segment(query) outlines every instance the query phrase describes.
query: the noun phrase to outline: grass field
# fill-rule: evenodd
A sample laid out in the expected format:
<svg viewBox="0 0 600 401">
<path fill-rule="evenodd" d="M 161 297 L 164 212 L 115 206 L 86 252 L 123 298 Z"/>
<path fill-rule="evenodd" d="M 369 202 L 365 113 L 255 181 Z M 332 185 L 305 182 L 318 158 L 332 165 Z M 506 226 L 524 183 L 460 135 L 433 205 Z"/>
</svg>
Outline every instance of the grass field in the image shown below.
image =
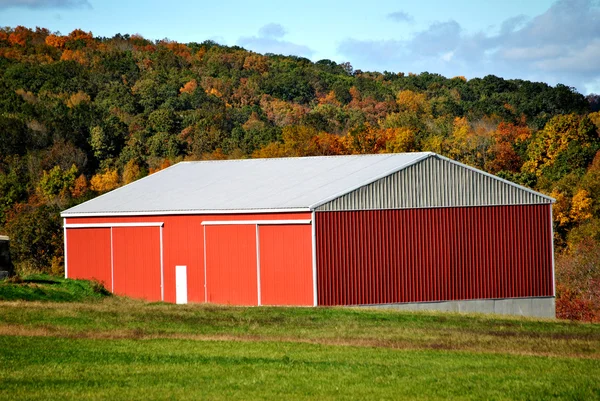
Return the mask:
<svg viewBox="0 0 600 401">
<path fill-rule="evenodd" d="M 600 398 L 600 325 L 544 320 L 490 316 L 362 310 L 343 308 L 243 308 L 196 305 L 181 306 L 137 301 L 116 297 L 86 295 L 78 302 L 53 302 L 51 293 L 44 301 L 0 301 L 0 399 L 328 399 L 519 399 L 526 400 L 549 399 L 587 400 Z M 28 284 L 0 284 L 0 296 L 16 285 Z M 59 286 L 74 285 L 64 281 Z"/>
</svg>

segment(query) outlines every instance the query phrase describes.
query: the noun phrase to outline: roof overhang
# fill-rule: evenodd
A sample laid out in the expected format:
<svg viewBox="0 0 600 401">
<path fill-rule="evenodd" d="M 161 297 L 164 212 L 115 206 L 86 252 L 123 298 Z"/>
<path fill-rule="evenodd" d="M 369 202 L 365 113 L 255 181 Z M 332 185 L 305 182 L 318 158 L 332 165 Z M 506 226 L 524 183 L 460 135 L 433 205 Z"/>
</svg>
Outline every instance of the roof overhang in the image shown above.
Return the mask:
<svg viewBox="0 0 600 401">
<path fill-rule="evenodd" d="M 177 215 L 198 215 L 233 214 L 250 214 L 283 213 L 309 213 L 313 210 L 309 208 L 286 208 L 284 209 L 253 209 L 231 210 L 227 209 L 213 210 L 175 210 L 141 211 L 119 212 L 112 212 L 108 211 L 104 212 L 84 213 L 70 213 L 62 212 L 60 217 L 67 218 L 78 218 L 101 217 L 116 217 L 139 216 L 154 216 Z"/>
</svg>

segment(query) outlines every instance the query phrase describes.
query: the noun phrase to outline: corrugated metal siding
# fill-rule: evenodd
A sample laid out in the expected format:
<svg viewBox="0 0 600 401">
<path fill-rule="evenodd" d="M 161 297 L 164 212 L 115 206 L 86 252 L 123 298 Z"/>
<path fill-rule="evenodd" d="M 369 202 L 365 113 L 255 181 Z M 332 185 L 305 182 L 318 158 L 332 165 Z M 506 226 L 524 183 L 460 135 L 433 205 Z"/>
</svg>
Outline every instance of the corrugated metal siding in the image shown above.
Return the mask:
<svg viewBox="0 0 600 401">
<path fill-rule="evenodd" d="M 322 205 L 318 207 L 317 211 L 363 210 L 469 206 L 511 205 L 524 204 L 549 204 L 550 200 L 537 194 L 507 183 L 501 180 L 437 157 L 432 156 L 397 172 Z"/>
<path fill-rule="evenodd" d="M 313 299 L 312 254 L 311 255 L 312 241 L 311 237 L 312 231 L 310 225 L 265 225 L 259 227 L 260 270 L 261 300 L 261 305 L 292 305 L 313 306 Z"/>
<path fill-rule="evenodd" d="M 110 228 L 87 228 L 83 229 L 74 229 L 68 230 L 67 239 L 69 243 L 66 256 L 68 261 L 68 277 L 75 279 L 94 279 L 102 283 L 108 291 L 112 289 L 111 258 L 111 239 Z"/>
<path fill-rule="evenodd" d="M 525 206 L 470 207 L 466 208 L 441 208 L 345 212 L 316 212 L 318 305 L 346 305 L 497 298 L 553 296 L 553 290 L 550 221 L 550 205 L 531 205 Z"/>
</svg>

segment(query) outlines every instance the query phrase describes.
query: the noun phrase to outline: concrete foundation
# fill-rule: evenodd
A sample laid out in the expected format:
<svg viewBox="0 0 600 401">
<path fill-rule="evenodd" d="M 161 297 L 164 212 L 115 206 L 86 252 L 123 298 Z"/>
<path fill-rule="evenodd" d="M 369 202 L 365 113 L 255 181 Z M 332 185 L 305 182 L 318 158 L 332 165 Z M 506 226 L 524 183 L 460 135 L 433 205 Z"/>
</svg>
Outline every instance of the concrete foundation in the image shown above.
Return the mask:
<svg viewBox="0 0 600 401">
<path fill-rule="evenodd" d="M 536 297 L 534 298 L 485 299 L 435 302 L 411 303 L 383 304 L 375 305 L 359 305 L 363 307 L 382 308 L 412 311 L 440 311 L 466 313 L 482 313 L 491 314 L 514 315 L 547 318 L 555 318 L 555 297 Z"/>
</svg>

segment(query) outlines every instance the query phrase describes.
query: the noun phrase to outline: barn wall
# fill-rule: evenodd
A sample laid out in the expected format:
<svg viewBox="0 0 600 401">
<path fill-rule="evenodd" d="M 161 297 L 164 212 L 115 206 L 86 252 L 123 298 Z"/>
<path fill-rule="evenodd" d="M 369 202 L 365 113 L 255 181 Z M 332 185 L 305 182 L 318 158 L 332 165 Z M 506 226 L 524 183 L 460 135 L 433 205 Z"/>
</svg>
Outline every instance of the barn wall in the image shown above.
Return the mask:
<svg viewBox="0 0 600 401">
<path fill-rule="evenodd" d="M 553 262 L 550 217 L 550 205 L 412 209 L 375 211 L 319 212 L 315 214 L 316 233 L 318 305 L 346 305 L 421 302 L 478 299 L 553 296 Z"/>
<path fill-rule="evenodd" d="M 98 224 L 139 223 L 164 223 L 162 228 L 164 291 L 164 300 L 168 302 L 175 302 L 175 266 L 180 265 L 187 266 L 188 302 L 205 302 L 204 263 L 204 227 L 201 222 L 214 221 L 271 220 L 306 220 L 311 219 L 311 213 L 278 213 L 258 214 L 216 215 L 177 215 L 155 216 L 107 217 L 70 217 L 65 219 L 65 224 Z M 97 241 L 91 234 L 93 229 L 67 228 L 67 268 L 69 277 L 74 277 L 70 272 L 77 272 L 79 278 L 91 278 L 97 268 L 106 272 L 110 270 L 110 258 L 108 257 L 110 250 L 110 241 L 101 255 L 99 266 L 91 268 L 70 255 L 75 254 L 85 255 L 89 250 L 94 248 Z M 70 241 L 75 236 L 80 239 L 76 244 Z M 311 247 L 305 250 L 310 255 Z M 161 230 L 157 226 L 150 230 Z M 101 229 L 108 233 L 111 229 Z M 128 289 L 125 293 L 132 295 Z M 311 265 L 304 268 L 312 269 Z M 121 230 L 131 230 L 129 227 Z"/>
</svg>

